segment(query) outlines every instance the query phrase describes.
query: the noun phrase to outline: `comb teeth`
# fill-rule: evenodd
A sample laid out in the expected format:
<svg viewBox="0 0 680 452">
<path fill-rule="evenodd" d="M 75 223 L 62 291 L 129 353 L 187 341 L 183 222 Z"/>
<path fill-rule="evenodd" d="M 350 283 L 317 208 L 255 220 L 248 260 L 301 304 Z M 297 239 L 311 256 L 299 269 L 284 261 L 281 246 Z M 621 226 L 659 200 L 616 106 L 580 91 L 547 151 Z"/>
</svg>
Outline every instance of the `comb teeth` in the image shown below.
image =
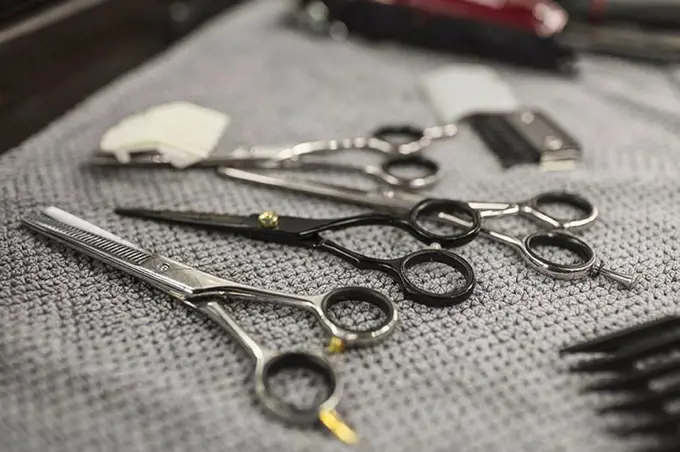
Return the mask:
<svg viewBox="0 0 680 452">
<path fill-rule="evenodd" d="M 623 370 L 630 367 L 637 360 L 652 356 L 659 353 L 672 351 L 680 346 L 680 331 L 672 333 L 674 334 L 651 339 L 641 343 L 631 344 L 620 349 L 616 354 L 609 356 L 589 361 L 584 361 L 573 367 L 574 371 L 589 372 L 610 371 Z"/>
<path fill-rule="evenodd" d="M 669 361 L 649 366 L 639 370 L 632 371 L 620 377 L 610 379 L 592 384 L 587 387 L 588 390 L 599 391 L 627 390 L 636 389 L 651 382 L 651 380 L 662 377 L 680 371 L 680 361 L 675 359 Z"/>
<path fill-rule="evenodd" d="M 604 407 L 599 411 L 602 413 L 621 412 L 658 410 L 660 406 L 666 403 L 674 401 L 680 398 L 680 382 L 676 382 L 662 389 L 650 391 L 650 393 L 634 399 Z"/>
<path fill-rule="evenodd" d="M 644 416 L 644 421 L 623 425 L 609 431 L 623 437 L 636 436 L 648 436 L 657 442 L 654 446 L 642 449 L 647 452 L 680 452 L 680 413 L 674 408 L 680 400 L 680 357 L 677 353 L 680 349 L 680 317 L 667 317 L 615 332 L 562 350 L 562 354 L 575 353 L 598 353 L 602 355 L 591 360 L 582 361 L 570 369 L 576 372 L 596 372 L 605 371 L 614 372 L 617 376 L 596 382 L 586 387 L 586 391 L 609 391 L 621 394 L 630 394 L 632 399 L 606 406 L 598 410 L 599 414 L 625 413 Z"/>
<path fill-rule="evenodd" d="M 628 344 L 633 344 L 651 337 L 671 331 L 676 331 L 680 326 L 680 317 L 674 316 L 670 316 L 644 323 L 640 325 L 611 333 L 588 341 L 564 348 L 560 354 L 587 353 L 599 352 L 606 353 L 614 353 L 623 348 Z"/>
<path fill-rule="evenodd" d="M 115 257 L 136 265 L 141 265 L 152 255 L 144 251 L 130 247 L 112 240 L 67 224 L 43 214 L 23 220 L 27 224 L 45 228 L 58 233 L 77 243 L 84 244 Z"/>
<path fill-rule="evenodd" d="M 654 418 L 649 421 L 635 425 L 614 429 L 614 432 L 623 436 L 634 435 L 646 435 L 650 434 L 661 435 L 675 434 L 679 433 L 680 425 L 680 414 L 668 414 Z"/>
</svg>

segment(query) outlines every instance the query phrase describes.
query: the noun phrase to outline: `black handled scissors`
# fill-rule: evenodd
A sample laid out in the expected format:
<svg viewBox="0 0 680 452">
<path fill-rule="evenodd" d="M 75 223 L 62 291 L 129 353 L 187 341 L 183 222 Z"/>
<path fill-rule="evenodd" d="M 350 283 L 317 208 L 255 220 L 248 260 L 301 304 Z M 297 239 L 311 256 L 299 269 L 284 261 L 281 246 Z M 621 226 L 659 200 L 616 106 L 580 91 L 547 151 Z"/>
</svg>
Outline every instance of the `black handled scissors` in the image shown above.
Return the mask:
<svg viewBox="0 0 680 452">
<path fill-rule="evenodd" d="M 636 276 L 608 269 L 597 257 L 591 246 L 567 231 L 576 231 L 590 226 L 598 217 L 598 210 L 590 201 L 577 194 L 565 192 L 546 192 L 527 200 L 519 202 L 460 202 L 468 209 L 472 209 L 481 219 L 520 216 L 525 217 L 540 225 L 543 229 L 523 237 L 514 237 L 484 226 L 479 231 L 479 235 L 511 247 L 538 271 L 560 279 L 575 279 L 603 275 L 629 288 L 636 283 Z M 393 190 L 386 191 L 382 189 L 362 190 L 357 188 L 290 177 L 275 177 L 259 172 L 226 167 L 218 169 L 218 173 L 224 176 L 265 186 L 285 189 L 385 211 L 401 214 L 408 211 L 427 197 L 423 195 Z M 541 249 L 544 245 L 572 252 L 580 259 L 579 263 L 569 264 L 552 261 L 542 256 Z M 475 228 L 477 223 L 461 218 L 461 214 L 441 211 L 437 217 L 445 222 L 458 227 Z M 543 208 L 549 205 L 571 208 L 581 213 L 576 218 L 562 218 L 552 215 Z"/>
<path fill-rule="evenodd" d="M 211 227 L 259 240 L 310 247 L 327 251 L 362 269 L 379 270 L 395 278 L 408 296 L 416 302 L 430 306 L 446 306 L 462 302 L 472 294 L 476 281 L 473 270 L 466 260 L 453 252 L 441 249 L 422 249 L 396 259 L 386 259 L 367 256 L 344 247 L 338 243 L 323 237 L 321 233 L 368 225 L 380 225 L 393 226 L 405 231 L 423 243 L 436 244 L 445 247 L 461 246 L 468 243 L 476 237 L 481 227 L 481 217 L 477 211 L 462 203 L 451 200 L 428 199 L 414 206 L 407 218 L 388 214 L 367 214 L 335 219 L 314 219 L 277 215 L 273 212 L 264 212 L 247 216 L 239 216 L 223 214 L 130 208 L 119 208 L 115 211 L 122 215 Z M 408 276 L 409 270 L 413 271 L 415 266 L 428 262 L 435 262 L 443 264 L 463 276 L 464 282 L 452 290 L 444 293 L 436 293 L 417 286 Z M 429 215 L 435 215 L 442 211 L 465 216 L 471 220 L 462 231 L 454 234 L 440 234 L 421 227 L 421 221 Z"/>
</svg>

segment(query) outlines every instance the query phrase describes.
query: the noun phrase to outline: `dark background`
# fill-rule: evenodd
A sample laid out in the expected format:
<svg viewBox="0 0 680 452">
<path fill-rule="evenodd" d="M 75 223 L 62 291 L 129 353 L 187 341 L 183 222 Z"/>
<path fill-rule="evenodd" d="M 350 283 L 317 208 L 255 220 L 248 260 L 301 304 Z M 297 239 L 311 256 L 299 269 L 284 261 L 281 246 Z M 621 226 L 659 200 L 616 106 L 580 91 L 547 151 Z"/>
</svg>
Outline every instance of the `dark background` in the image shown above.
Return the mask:
<svg viewBox="0 0 680 452">
<path fill-rule="evenodd" d="M 241 1 L 238 0 L 0 0 L 0 122 L 3 131 L 0 135 L 0 153 L 5 152 L 33 134 L 99 88 L 158 53 L 211 17 Z"/>
</svg>

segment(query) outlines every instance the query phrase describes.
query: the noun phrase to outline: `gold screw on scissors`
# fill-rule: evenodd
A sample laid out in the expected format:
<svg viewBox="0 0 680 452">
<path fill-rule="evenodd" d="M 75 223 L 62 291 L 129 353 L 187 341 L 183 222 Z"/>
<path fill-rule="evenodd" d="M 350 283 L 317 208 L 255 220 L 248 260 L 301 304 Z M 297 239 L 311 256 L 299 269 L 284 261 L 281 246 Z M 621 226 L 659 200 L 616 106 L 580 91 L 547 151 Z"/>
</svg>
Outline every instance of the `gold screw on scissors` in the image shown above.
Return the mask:
<svg viewBox="0 0 680 452">
<path fill-rule="evenodd" d="M 263 211 L 258 217 L 258 221 L 260 226 L 264 228 L 271 229 L 277 228 L 279 223 L 279 218 L 277 214 L 273 211 Z"/>
<path fill-rule="evenodd" d="M 334 336 L 329 340 L 329 342 L 327 348 L 327 352 L 333 354 L 341 353 L 345 351 L 345 343 L 341 338 Z"/>
</svg>

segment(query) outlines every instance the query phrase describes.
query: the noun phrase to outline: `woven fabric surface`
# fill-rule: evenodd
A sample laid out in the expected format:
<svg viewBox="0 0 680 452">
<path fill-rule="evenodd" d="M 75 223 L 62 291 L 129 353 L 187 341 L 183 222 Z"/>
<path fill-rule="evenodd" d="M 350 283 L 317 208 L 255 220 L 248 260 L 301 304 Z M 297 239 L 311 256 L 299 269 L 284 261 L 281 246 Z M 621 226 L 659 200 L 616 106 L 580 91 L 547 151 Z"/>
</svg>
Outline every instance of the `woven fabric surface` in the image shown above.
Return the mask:
<svg viewBox="0 0 680 452">
<path fill-rule="evenodd" d="M 340 451 L 348 449 L 319 429 L 291 427 L 267 416 L 256 401 L 252 383 L 252 361 L 221 329 L 142 283 L 21 228 L 20 218 L 52 204 L 157 252 L 234 280 L 270 289 L 299 293 L 320 293 L 343 285 L 366 285 L 397 301 L 402 319 L 396 335 L 377 347 L 349 351 L 336 359 L 346 388 L 340 410 L 362 437 L 357 451 L 632 451 L 637 441 L 617 439 L 604 433 L 611 420 L 595 415 L 601 396 L 580 393 L 586 377 L 567 373 L 568 362 L 557 355 L 563 346 L 643 320 L 677 312 L 680 262 L 680 101 L 672 79 L 662 70 L 602 57 L 583 57 L 581 77 L 573 80 L 515 68 L 498 67 L 524 104 L 543 108 L 584 144 L 584 159 L 575 171 L 545 174 L 532 165 L 505 170 L 465 125 L 457 138 L 436 143 L 427 152 L 442 163 L 446 177 L 432 192 L 435 196 L 485 200 L 521 200 L 546 190 L 568 189 L 591 199 L 601 211 L 601 219 L 581 235 L 612 269 L 640 274 L 639 286 L 628 291 L 603 278 L 561 282 L 532 270 L 509 248 L 480 239 L 458 251 L 472 263 L 479 281 L 475 294 L 462 305 L 436 310 L 407 301 L 393 280 L 382 274 L 359 270 L 325 253 L 190 228 L 119 217 L 111 211 L 118 205 L 193 209 L 245 214 L 272 208 L 283 214 L 325 217 L 362 211 L 351 206 L 223 179 L 208 170 L 93 169 L 85 163 L 104 132 L 124 117 L 160 103 L 182 99 L 228 113 L 233 121 L 219 148 L 228 149 L 240 143 L 268 144 L 363 134 L 382 123 L 405 122 L 427 125 L 436 121 L 417 89 L 419 75 L 453 61 L 451 55 L 426 53 L 398 46 L 316 40 L 287 27 L 282 19 L 286 6 L 260 0 L 219 18 L 177 46 L 93 96 L 33 138 L 0 158 L 0 448 L 3 452 L 103 450 L 129 451 L 250 450 Z M 229 307 L 244 328 L 270 348 L 321 347 L 326 335 L 309 314 L 286 307 L 235 303 Z M 395 230 L 364 228 L 340 238 L 358 250 L 382 254 L 418 249 Z M 361 184 L 359 176 L 324 174 L 324 178 Z M 370 316 L 359 308 L 343 312 L 360 320 Z M 443 276 L 433 271 L 424 282 L 441 285 Z M 503 223 L 511 231 L 523 224 Z"/>
</svg>

